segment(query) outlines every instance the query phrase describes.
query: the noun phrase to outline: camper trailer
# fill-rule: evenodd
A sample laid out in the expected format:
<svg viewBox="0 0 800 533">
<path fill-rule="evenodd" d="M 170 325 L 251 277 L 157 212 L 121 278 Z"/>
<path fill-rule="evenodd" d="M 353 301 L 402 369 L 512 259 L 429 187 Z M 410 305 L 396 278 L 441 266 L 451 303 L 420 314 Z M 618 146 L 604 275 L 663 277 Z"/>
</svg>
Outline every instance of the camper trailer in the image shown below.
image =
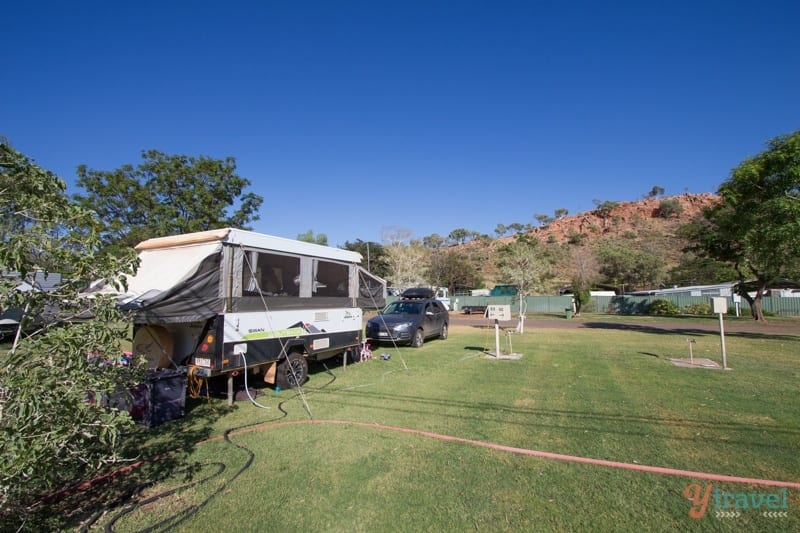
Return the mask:
<svg viewBox="0 0 800 533">
<path fill-rule="evenodd" d="M 150 368 L 187 367 L 189 374 L 203 377 L 228 376 L 231 395 L 231 377 L 241 372 L 257 373 L 265 382 L 288 388 L 302 384 L 307 376 L 308 360 L 321 360 L 359 350 L 362 336 L 362 308 L 385 306 L 386 283 L 360 267 L 360 253 L 230 228 L 146 240 L 135 247 L 141 261 L 136 275 L 128 280 L 128 292 L 120 296 L 119 306 L 134 313 L 133 353 L 146 357 Z"/>
</svg>

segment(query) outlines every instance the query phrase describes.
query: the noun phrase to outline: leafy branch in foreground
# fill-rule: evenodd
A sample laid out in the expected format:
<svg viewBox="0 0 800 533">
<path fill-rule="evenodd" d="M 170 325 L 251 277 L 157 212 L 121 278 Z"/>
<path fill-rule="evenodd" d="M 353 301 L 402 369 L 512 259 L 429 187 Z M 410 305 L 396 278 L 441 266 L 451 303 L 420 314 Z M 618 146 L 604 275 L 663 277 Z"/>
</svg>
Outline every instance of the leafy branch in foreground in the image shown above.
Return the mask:
<svg viewBox="0 0 800 533">
<path fill-rule="evenodd" d="M 42 495 L 89 476 L 120 460 L 121 443 L 132 422 L 127 412 L 103 406 L 116 394 L 123 394 L 138 376 L 132 368 L 115 364 L 122 354 L 121 342 L 127 335 L 127 323 L 111 297 L 80 299 L 79 292 L 89 281 L 103 279 L 114 284 L 117 272 L 133 273 L 136 262 L 132 249 L 112 257 L 100 252 L 100 240 L 94 213 L 71 202 L 66 196 L 64 182 L 6 144 L 0 144 L 0 215 L 4 244 L 0 249 L 0 265 L 4 271 L 18 273 L 19 279 L 0 279 L 0 309 L 22 308 L 19 332 L 11 350 L 0 358 L 0 528 L 6 530 L 44 526 L 56 528 L 58 517 L 39 512 Z M 37 290 L 16 290 L 20 279 L 33 280 L 35 274 L 60 273 L 65 281 L 52 292 Z"/>
</svg>

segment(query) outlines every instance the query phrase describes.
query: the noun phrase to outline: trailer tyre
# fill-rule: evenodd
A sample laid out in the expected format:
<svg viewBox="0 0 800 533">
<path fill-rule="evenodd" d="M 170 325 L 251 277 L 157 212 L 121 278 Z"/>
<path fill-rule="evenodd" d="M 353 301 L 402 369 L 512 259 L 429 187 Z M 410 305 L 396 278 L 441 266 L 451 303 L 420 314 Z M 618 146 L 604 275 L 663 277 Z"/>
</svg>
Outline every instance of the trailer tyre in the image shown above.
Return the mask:
<svg viewBox="0 0 800 533">
<path fill-rule="evenodd" d="M 308 364 L 306 359 L 300 352 L 291 352 L 287 357 L 279 362 L 276 375 L 276 385 L 284 389 L 290 389 L 302 384 L 307 380 L 308 374 Z"/>
</svg>

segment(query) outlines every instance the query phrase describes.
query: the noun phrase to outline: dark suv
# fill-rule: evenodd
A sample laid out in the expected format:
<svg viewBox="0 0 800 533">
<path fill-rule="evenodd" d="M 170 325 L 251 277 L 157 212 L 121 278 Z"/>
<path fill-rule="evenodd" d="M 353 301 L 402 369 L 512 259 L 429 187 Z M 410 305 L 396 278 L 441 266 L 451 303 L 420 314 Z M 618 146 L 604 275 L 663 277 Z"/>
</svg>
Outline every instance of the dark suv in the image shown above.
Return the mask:
<svg viewBox="0 0 800 533">
<path fill-rule="evenodd" d="M 375 317 L 368 320 L 365 329 L 366 338 L 371 344 L 386 343 L 408 344 L 414 347 L 421 347 L 426 338 L 437 337 L 444 339 L 448 337 L 449 313 L 445 306 L 438 300 L 434 298 L 434 290 L 425 288 L 415 288 L 404 291 L 400 299 L 389 304 Z"/>
</svg>

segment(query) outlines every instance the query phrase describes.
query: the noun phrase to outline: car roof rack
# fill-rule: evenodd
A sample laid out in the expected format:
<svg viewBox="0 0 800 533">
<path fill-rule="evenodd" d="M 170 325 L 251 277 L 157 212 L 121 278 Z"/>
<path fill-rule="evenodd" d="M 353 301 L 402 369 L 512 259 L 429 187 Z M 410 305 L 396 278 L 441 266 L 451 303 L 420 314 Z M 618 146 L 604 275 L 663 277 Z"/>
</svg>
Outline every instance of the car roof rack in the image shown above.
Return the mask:
<svg viewBox="0 0 800 533">
<path fill-rule="evenodd" d="M 402 298 L 407 299 L 426 299 L 433 298 L 435 294 L 434 290 L 430 288 L 426 287 L 407 288 L 401 295 Z"/>
</svg>

